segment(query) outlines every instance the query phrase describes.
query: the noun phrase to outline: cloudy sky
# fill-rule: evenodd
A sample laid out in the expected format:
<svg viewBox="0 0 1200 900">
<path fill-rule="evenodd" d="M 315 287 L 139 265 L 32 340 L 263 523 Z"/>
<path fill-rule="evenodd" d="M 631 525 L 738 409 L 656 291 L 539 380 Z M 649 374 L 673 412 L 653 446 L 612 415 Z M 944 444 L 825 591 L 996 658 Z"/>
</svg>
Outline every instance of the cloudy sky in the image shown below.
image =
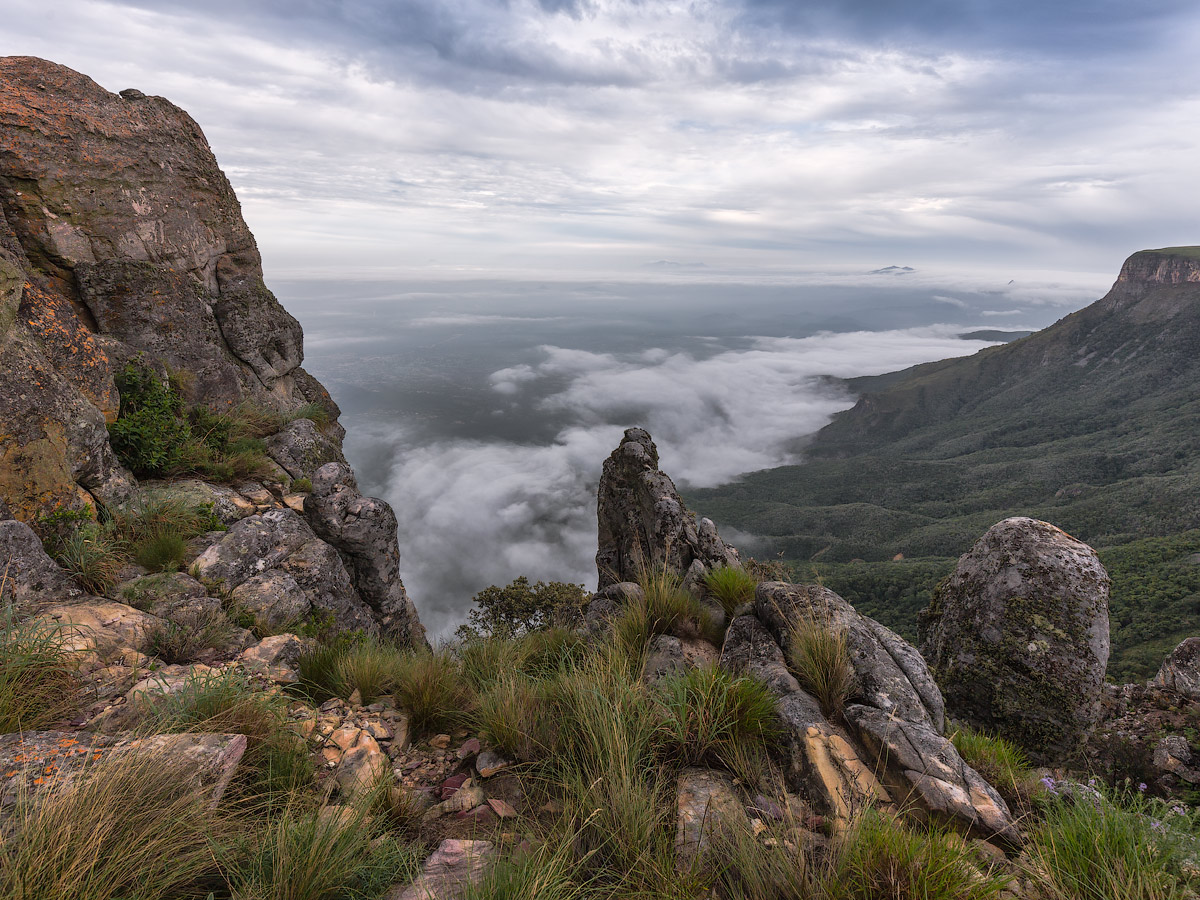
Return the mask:
<svg viewBox="0 0 1200 900">
<path fill-rule="evenodd" d="M 655 260 L 736 273 L 906 264 L 918 267 L 1113 274 L 1120 259 L 1136 248 L 1195 242 L 1200 122 L 1200 4 L 1186 0 L 361 0 L 5 0 L 0 53 L 41 55 L 80 69 L 113 91 L 132 86 L 168 97 L 195 115 L 236 187 L 275 277 L 347 271 L 429 275 L 634 277 Z"/>
</svg>

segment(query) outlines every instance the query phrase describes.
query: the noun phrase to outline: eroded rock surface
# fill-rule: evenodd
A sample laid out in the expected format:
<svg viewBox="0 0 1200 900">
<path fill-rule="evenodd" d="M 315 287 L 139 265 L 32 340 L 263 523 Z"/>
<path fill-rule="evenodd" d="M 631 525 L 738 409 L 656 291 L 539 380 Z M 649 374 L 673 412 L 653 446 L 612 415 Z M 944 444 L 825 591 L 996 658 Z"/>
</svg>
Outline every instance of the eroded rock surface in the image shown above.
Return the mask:
<svg viewBox="0 0 1200 900">
<path fill-rule="evenodd" d="M 495 845 L 489 841 L 448 839 L 441 842 L 436 850 L 426 861 L 421 872 L 412 884 L 395 888 L 387 894 L 385 900 L 458 900 L 466 891 L 468 886 L 481 880 L 487 863 L 495 852 Z"/>
<path fill-rule="evenodd" d="M 677 820 L 675 845 L 677 864 L 684 869 L 698 856 L 704 855 L 712 849 L 714 839 L 725 833 L 746 831 L 749 823 L 744 806 L 735 791 L 732 777 L 726 773 L 710 769 L 689 768 L 682 771 L 677 780 L 676 794 Z"/>
<path fill-rule="evenodd" d="M 922 649 L 944 693 L 950 714 L 966 723 L 995 730 L 1043 761 L 1062 759 L 1074 752 L 1100 715 L 1100 700 L 1109 653 L 1108 576 L 1093 549 L 1046 522 L 1022 517 L 1006 519 L 991 528 L 959 562 L 954 573 L 941 585 L 921 619 Z"/>
<path fill-rule="evenodd" d="M 1200 637 L 1189 637 L 1179 644 L 1162 664 L 1154 679 L 1154 685 L 1174 691 L 1193 701 L 1200 700 Z"/>
<path fill-rule="evenodd" d="M 683 578 L 696 559 L 708 568 L 740 565 L 736 551 L 722 541 L 710 520 L 698 520 L 686 508 L 669 476 L 660 471 L 657 448 L 648 433 L 638 428 L 627 429 L 621 443 L 604 463 L 598 494 L 599 547 L 596 558 L 600 590 L 619 581 L 636 582 L 643 571 L 653 572 L 662 567 Z"/>
</svg>

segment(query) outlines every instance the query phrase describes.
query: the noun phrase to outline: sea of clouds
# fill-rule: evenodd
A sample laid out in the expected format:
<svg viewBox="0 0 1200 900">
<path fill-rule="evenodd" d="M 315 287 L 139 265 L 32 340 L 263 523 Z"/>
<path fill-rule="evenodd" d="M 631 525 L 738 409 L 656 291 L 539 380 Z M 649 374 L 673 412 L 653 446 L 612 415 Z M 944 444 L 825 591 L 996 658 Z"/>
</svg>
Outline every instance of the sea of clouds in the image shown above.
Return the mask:
<svg viewBox="0 0 1200 900">
<path fill-rule="evenodd" d="M 447 637 L 466 617 L 472 595 L 489 584 L 504 584 L 523 574 L 534 580 L 564 580 L 594 587 L 596 538 L 595 498 L 602 462 L 619 442 L 624 428 L 636 425 L 649 429 L 659 448 L 662 468 L 683 488 L 726 484 L 744 473 L 800 461 L 804 440 L 855 399 L 835 378 L 885 373 L 925 361 L 973 353 L 990 344 L 960 339 L 961 326 L 937 325 L 907 329 L 818 334 L 799 338 L 750 338 L 745 346 L 705 355 L 652 349 L 626 354 L 540 346 L 541 361 L 496 369 L 487 381 L 495 416 L 547 385 L 554 387 L 537 396 L 535 408 L 563 423 L 552 441 L 528 443 L 487 439 L 428 439 L 428 433 L 402 421 L 367 420 L 350 423 L 346 453 L 366 474 L 364 486 L 391 501 L 399 517 L 402 575 L 432 636 Z"/>
</svg>

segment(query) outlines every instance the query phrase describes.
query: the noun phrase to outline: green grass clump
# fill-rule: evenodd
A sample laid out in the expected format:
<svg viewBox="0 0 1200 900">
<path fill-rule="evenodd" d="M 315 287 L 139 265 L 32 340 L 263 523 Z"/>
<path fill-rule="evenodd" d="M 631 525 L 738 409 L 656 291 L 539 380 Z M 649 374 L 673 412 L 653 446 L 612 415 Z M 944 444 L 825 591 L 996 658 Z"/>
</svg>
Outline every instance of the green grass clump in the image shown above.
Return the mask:
<svg viewBox="0 0 1200 900">
<path fill-rule="evenodd" d="M 683 636 L 702 636 L 719 645 L 721 637 L 715 630 L 711 615 L 682 585 L 680 577 L 664 568 L 653 570 L 644 570 L 638 579 L 642 597 L 627 602 L 613 622 L 613 632 L 617 645 L 632 657 L 640 657 L 644 652 L 648 641 L 654 634 L 677 633 Z"/>
<path fill-rule="evenodd" d="M 137 549 L 135 556 L 137 563 L 151 572 L 176 572 L 183 566 L 187 558 L 187 541 L 178 533 L 165 532 L 149 538 Z"/>
<path fill-rule="evenodd" d="M 30 900 L 169 900 L 180 897 L 205 896 L 209 885 L 220 880 L 212 856 L 210 835 L 219 831 L 201 796 L 186 784 L 186 775 L 167 754 L 149 753 L 133 757 L 125 755 L 92 763 L 88 777 L 80 778 L 71 791 L 56 791 L 34 803 L 19 802 L 9 824 L 11 832 L 0 846 L 0 896 Z"/>
<path fill-rule="evenodd" d="M 935 828 L 925 831 L 910 830 L 900 821 L 874 810 L 867 810 L 854 825 L 842 847 L 832 856 L 819 880 L 819 889 L 815 895 L 825 900 L 985 900 L 998 896 L 1010 886 L 1010 879 L 980 872 L 966 843 L 948 832 Z"/>
<path fill-rule="evenodd" d="M 519 672 L 510 672 L 503 675 L 479 696 L 472 718 L 480 733 L 492 747 L 510 758 L 530 762 L 546 754 L 542 743 L 545 719 L 549 712 L 545 697 L 546 691 L 545 685 Z"/>
<path fill-rule="evenodd" d="M 356 691 L 360 694 L 362 704 L 370 704 L 377 698 L 394 689 L 398 668 L 404 664 L 403 652 L 373 637 L 366 637 L 345 647 L 340 654 L 334 667 L 333 682 L 339 696 L 347 699 Z"/>
<path fill-rule="evenodd" d="M 412 725 L 419 731 L 429 733 L 444 732 L 466 721 L 472 709 L 474 694 L 463 676 L 458 659 L 449 650 L 443 649 L 433 652 L 409 650 L 399 656 L 395 670 L 394 696 L 398 706 L 408 712 Z"/>
<path fill-rule="evenodd" d="M 524 646 L 522 642 L 492 636 L 468 638 L 456 648 L 463 677 L 476 691 L 483 692 L 507 674 L 521 670 L 525 661 Z"/>
<path fill-rule="evenodd" d="M 313 703 L 317 705 L 340 695 L 343 685 L 338 673 L 340 661 L 347 651 L 354 637 L 350 635 L 342 635 L 333 640 L 325 642 L 315 642 L 305 647 L 299 655 L 297 662 L 298 682 L 294 689 Z"/>
<path fill-rule="evenodd" d="M 754 594 L 759 580 L 741 567 L 722 566 L 712 570 L 705 576 L 705 586 L 710 595 L 719 600 L 727 615 L 731 615 L 739 606 L 754 599 Z"/>
<path fill-rule="evenodd" d="M 127 555 L 120 541 L 106 529 L 93 523 L 83 525 L 69 533 L 55 539 L 46 545 L 47 552 L 63 570 L 73 577 L 80 586 L 89 593 L 104 595 L 113 589 L 120 572 L 127 559 Z"/>
<path fill-rule="evenodd" d="M 365 805 L 355 808 L 293 806 L 260 823 L 234 848 L 228 850 L 222 862 L 234 897 L 256 900 L 377 900 L 394 883 L 410 880 L 419 868 L 421 852 L 418 847 L 401 843 L 372 824 Z"/>
<path fill-rule="evenodd" d="M 718 666 L 707 666 L 660 679 L 654 686 L 653 695 L 663 710 L 655 738 L 660 755 L 674 764 L 687 766 L 708 765 L 727 765 L 732 754 L 758 751 L 764 754 L 779 731 L 774 698 L 764 685 L 754 679 L 734 676 Z"/>
<path fill-rule="evenodd" d="M 310 478 L 306 477 L 294 478 L 290 485 L 290 490 L 294 493 L 308 493 L 312 491 L 312 483 Z"/>
<path fill-rule="evenodd" d="M 66 634 L 62 628 L 32 622 L 16 623 L 10 615 L 0 615 L 0 734 L 40 729 L 74 709 L 78 687 L 75 670 L 65 650 Z"/>
<path fill-rule="evenodd" d="M 504 855 L 490 864 L 479 883 L 468 887 L 462 895 L 462 900 L 588 900 L 597 896 L 590 879 L 580 877 L 580 868 L 570 842 L 559 839 L 544 843 L 536 849 L 525 851 L 520 850 Z"/>
<path fill-rule="evenodd" d="M 580 633 L 571 629 L 556 626 L 538 631 L 530 632 L 521 639 L 518 645 L 520 656 L 519 668 L 525 673 L 535 677 L 544 677 L 574 666 L 582 657 L 586 649 L 586 641 Z"/>
<path fill-rule="evenodd" d="M 169 665 L 191 663 L 198 659 L 202 651 L 209 649 L 220 649 L 233 635 L 233 627 L 223 610 L 182 610 L 173 614 L 172 618 L 156 622 L 146 628 L 143 636 L 142 649 L 148 656 L 156 657 Z"/>
<path fill-rule="evenodd" d="M 820 621 L 814 616 L 802 617 L 793 624 L 788 634 L 787 651 L 788 660 L 801 685 L 816 698 L 826 716 L 840 716 L 855 684 L 855 674 L 849 653 L 846 631 L 829 623 Z"/>
<path fill-rule="evenodd" d="M 1106 796 L 1092 785 L 1074 785 L 1051 781 L 1041 820 L 1033 827 L 1027 851 L 1030 877 L 1038 884 L 1047 900 L 1165 900 L 1189 896 L 1200 884 L 1194 873 L 1194 861 L 1198 851 L 1196 811 L 1135 795 L 1116 799 Z"/>
<path fill-rule="evenodd" d="M 964 760 L 997 790 L 1009 805 L 1015 809 L 1028 807 L 1035 778 L 1032 766 L 1023 750 L 1005 739 L 972 728 L 960 728 L 951 735 L 952 742 Z"/>
<path fill-rule="evenodd" d="M 193 675 L 177 690 L 164 696 L 154 696 L 141 701 L 139 719 L 142 726 L 156 732 L 169 733 L 196 731 L 243 734 L 247 736 L 247 749 L 239 765 L 235 778 L 239 793 L 246 797 L 263 798 L 287 796 L 312 782 L 314 768 L 304 742 L 289 725 L 286 697 L 256 690 L 244 675 L 236 671 L 214 672 Z"/>
</svg>

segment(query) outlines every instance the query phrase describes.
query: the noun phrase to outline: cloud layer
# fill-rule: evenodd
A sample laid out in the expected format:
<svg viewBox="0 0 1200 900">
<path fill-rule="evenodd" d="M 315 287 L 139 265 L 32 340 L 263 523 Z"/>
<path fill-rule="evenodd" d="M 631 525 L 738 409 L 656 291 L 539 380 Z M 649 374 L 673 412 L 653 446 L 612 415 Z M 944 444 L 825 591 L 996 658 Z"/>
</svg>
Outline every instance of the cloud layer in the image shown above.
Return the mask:
<svg viewBox="0 0 1200 900">
<path fill-rule="evenodd" d="M 471 595 L 489 584 L 503 584 L 524 573 L 534 579 L 572 581 L 594 587 L 596 538 L 595 495 L 601 464 L 618 442 L 625 426 L 648 427 L 659 446 L 663 468 L 682 486 L 707 486 L 726 482 L 745 472 L 790 463 L 798 459 L 799 439 L 823 426 L 833 413 L 850 405 L 853 398 L 823 376 L 850 376 L 890 371 L 926 360 L 973 352 L 989 344 L 955 338 L 959 327 L 935 326 L 897 331 L 818 335 L 800 339 L 758 338 L 746 349 L 725 351 L 703 359 L 687 354 L 653 350 L 630 355 L 542 347 L 545 359 L 535 366 L 497 371 L 491 381 L 498 410 L 543 380 L 563 385 L 538 401 L 545 413 L 566 416 L 568 422 L 551 442 L 531 445 L 496 441 L 442 440 L 428 443 L 400 425 L 357 425 L 350 430 L 348 449 L 352 457 L 369 451 L 390 458 L 383 484 L 371 485 L 391 502 L 399 515 L 403 576 L 430 631 L 443 635 L 464 620 Z"/>
<path fill-rule="evenodd" d="M 272 271 L 292 273 L 366 269 L 432 273 L 613 273 L 666 258 L 682 278 L 703 262 L 711 270 L 859 263 L 1013 265 L 1107 272 L 1132 249 L 1195 241 L 1193 203 L 1200 181 L 1193 159 L 1200 134 L 1200 7 L 1184 0 L 1035 2 L 930 0 L 901 4 L 861 0 L 345 0 L 339 3 L 214 0 L 62 0 L 53 4 L 8 0 L 0 53 L 37 53 L 80 68 L 111 89 L 134 86 L 170 97 L 196 115 L 237 187 Z"/>
</svg>

